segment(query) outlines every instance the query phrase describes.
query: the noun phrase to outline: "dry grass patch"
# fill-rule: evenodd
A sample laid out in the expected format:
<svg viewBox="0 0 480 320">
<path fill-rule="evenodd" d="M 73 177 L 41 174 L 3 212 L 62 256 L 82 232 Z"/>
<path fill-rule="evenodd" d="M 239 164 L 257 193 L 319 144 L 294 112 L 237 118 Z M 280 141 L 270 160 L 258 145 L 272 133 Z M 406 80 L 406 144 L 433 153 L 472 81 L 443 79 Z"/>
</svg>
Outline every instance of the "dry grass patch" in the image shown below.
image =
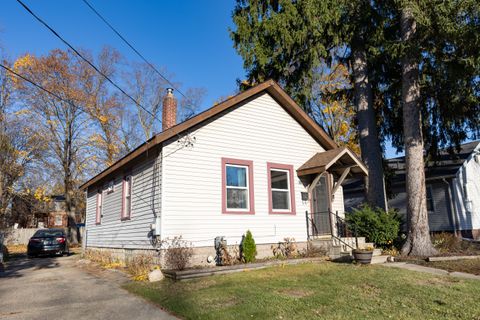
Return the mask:
<svg viewBox="0 0 480 320">
<path fill-rule="evenodd" d="M 314 292 L 310 290 L 300 289 L 295 289 L 291 288 L 293 289 L 286 289 L 278 291 L 280 294 L 295 298 L 301 298 L 309 296 L 313 294 Z"/>
<path fill-rule="evenodd" d="M 6 245 L 7 250 L 8 254 L 14 255 L 15 254 L 26 254 L 27 252 L 27 245 L 17 244 L 19 245 Z"/>
<path fill-rule="evenodd" d="M 430 262 L 422 261 L 416 263 L 424 266 L 436 268 L 446 270 L 450 272 L 460 272 L 469 273 L 477 275 L 480 275 L 480 258 L 478 259 L 465 259 L 461 260 L 441 261 Z"/>
</svg>

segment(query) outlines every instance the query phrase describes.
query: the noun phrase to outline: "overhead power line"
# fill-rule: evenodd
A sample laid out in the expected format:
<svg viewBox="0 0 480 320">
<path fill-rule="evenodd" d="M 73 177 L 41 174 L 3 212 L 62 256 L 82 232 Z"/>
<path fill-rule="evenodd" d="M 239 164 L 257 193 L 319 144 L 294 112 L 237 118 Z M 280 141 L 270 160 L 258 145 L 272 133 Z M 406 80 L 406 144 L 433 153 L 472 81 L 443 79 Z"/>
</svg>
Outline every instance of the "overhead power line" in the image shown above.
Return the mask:
<svg viewBox="0 0 480 320">
<path fill-rule="evenodd" d="M 46 27 L 50 31 L 59 39 L 73 51 L 84 61 L 94 69 L 98 73 L 101 75 L 116 88 L 137 105 L 150 115 L 161 123 L 162 121 L 158 118 L 146 108 L 139 103 L 112 80 L 95 66 L 95 65 L 86 58 L 51 27 L 31 10 L 27 5 L 20 0 L 17 0 L 18 3 L 38 21 Z"/>
<path fill-rule="evenodd" d="M 192 104 L 191 100 L 181 91 L 165 76 L 151 63 L 147 59 L 118 31 L 107 21 L 105 17 L 104 17 L 86 0 L 81 0 L 108 26 L 127 46 L 128 46 L 150 67 L 163 79 L 174 89 L 188 102 Z"/>
<path fill-rule="evenodd" d="M 4 68 L 4 69 L 13 74 L 17 77 L 23 79 L 23 80 L 28 82 L 34 86 L 53 96 L 59 100 L 69 104 L 72 105 L 74 104 L 70 101 L 64 99 L 58 95 L 40 85 L 29 79 L 18 73 L 1 63 L 0 62 L 0 67 Z"/>
</svg>

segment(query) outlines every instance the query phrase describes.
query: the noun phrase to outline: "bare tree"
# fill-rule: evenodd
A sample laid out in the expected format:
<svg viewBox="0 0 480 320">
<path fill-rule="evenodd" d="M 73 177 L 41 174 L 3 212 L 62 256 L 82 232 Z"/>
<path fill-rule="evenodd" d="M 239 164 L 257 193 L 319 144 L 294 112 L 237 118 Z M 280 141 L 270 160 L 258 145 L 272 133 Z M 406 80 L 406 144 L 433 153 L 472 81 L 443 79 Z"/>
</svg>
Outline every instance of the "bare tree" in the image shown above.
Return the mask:
<svg viewBox="0 0 480 320">
<path fill-rule="evenodd" d="M 146 63 L 132 63 L 132 71 L 125 74 L 125 80 L 128 85 L 131 94 L 138 104 L 134 106 L 137 114 L 139 123 L 142 129 L 145 141 L 149 139 L 157 132 L 161 130 L 161 127 L 157 126 L 158 122 L 157 118 L 161 119 L 162 103 L 166 90 L 169 86 L 167 82 L 163 79 Z M 163 69 L 161 69 L 162 74 L 167 72 Z M 148 112 L 142 108 L 142 107 L 146 108 Z"/>
<path fill-rule="evenodd" d="M 43 137 L 32 127 L 31 118 L 28 112 L 20 109 L 16 110 L 13 109 L 15 89 L 14 88 L 14 76 L 6 70 L 2 68 L 0 71 L 0 228 L 5 222 L 5 216 L 8 208 L 10 207 L 20 180 L 25 177 L 27 171 L 30 165 L 41 156 L 44 148 Z M 1 61 L 3 65 L 10 66 L 9 62 L 5 59 Z"/>
<path fill-rule="evenodd" d="M 138 121 L 142 129 L 146 141 L 161 130 L 160 124 L 156 118 L 160 119 L 162 112 L 162 102 L 167 88 L 172 86 L 153 69 L 148 65 L 144 63 L 131 63 L 132 71 L 125 73 L 125 80 L 133 97 L 141 106 L 135 105 Z M 200 107 L 206 92 L 205 88 L 188 88 L 183 95 L 177 95 L 180 99 L 179 108 L 177 112 L 177 118 L 179 122 L 185 121 L 197 113 Z M 160 68 L 160 72 L 168 78 L 172 78 L 165 68 Z M 174 82 L 174 87 L 179 88 L 180 84 Z M 148 112 L 143 109 L 144 107 Z"/>
<path fill-rule="evenodd" d="M 88 149 L 90 145 L 89 137 L 90 133 L 88 129 L 91 120 L 85 112 L 88 99 L 85 95 L 85 88 L 91 80 L 91 68 L 87 68 L 75 58 L 74 54 L 69 51 L 53 50 L 47 56 L 39 57 L 27 55 L 18 59 L 15 64 L 17 71 L 62 98 L 61 101 L 56 97 L 34 87 L 24 81 L 18 81 L 17 86 L 22 98 L 28 109 L 33 114 L 39 131 L 46 140 L 48 153 L 44 164 L 45 168 L 51 172 L 53 177 L 60 175 L 65 199 L 65 207 L 68 217 L 69 238 L 72 243 L 77 243 L 79 239 L 75 218 L 75 191 L 79 181 L 83 179 L 83 175 L 86 165 L 86 160 L 89 156 Z"/>
<path fill-rule="evenodd" d="M 92 119 L 96 132 L 89 137 L 94 147 L 96 156 L 103 164 L 103 168 L 111 165 L 121 156 L 121 141 L 120 134 L 122 109 L 126 106 L 119 97 L 117 92 L 112 92 L 107 79 L 98 73 L 94 72 L 89 72 L 91 78 L 84 85 L 84 90 L 88 99 L 86 106 L 86 111 Z M 117 72 L 117 65 L 121 58 L 119 53 L 115 50 L 108 47 L 104 47 L 98 57 L 96 63 L 102 73 L 106 75 L 111 79 L 114 78 Z M 89 70 L 89 66 L 85 65 L 84 68 Z M 90 56 L 91 61 L 95 60 Z"/>
</svg>

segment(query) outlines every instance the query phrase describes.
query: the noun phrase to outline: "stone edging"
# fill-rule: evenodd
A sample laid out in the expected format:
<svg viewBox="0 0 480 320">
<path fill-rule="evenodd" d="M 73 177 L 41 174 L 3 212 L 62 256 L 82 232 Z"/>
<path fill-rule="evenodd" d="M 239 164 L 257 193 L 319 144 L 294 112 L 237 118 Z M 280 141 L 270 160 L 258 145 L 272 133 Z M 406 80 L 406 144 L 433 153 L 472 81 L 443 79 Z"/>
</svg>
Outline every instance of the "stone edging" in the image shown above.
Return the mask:
<svg viewBox="0 0 480 320">
<path fill-rule="evenodd" d="M 213 275 L 233 273 L 245 271 L 250 270 L 261 269 L 272 266 L 283 265 L 292 265 L 311 262 L 315 262 L 314 263 L 326 261 L 326 257 L 320 257 L 318 258 L 308 258 L 294 259 L 278 260 L 255 263 L 245 264 L 241 264 L 229 266 L 224 266 L 204 268 L 192 269 L 180 271 L 174 270 L 162 270 L 162 271 L 166 277 L 175 280 L 184 280 L 197 278 L 209 276 Z"/>
<path fill-rule="evenodd" d="M 435 257 L 429 257 L 426 259 L 428 262 L 445 261 L 463 260 L 466 259 L 480 259 L 480 255 L 474 255 L 472 256 L 451 256 L 439 257 L 441 256 Z"/>
</svg>

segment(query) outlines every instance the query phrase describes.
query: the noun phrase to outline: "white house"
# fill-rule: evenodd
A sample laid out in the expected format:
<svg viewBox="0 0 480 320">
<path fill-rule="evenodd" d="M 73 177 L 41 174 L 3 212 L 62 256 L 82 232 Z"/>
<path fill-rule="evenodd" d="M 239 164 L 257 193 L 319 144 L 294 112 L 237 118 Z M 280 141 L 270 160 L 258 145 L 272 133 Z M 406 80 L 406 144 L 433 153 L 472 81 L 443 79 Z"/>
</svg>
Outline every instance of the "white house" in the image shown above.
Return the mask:
<svg viewBox="0 0 480 320">
<path fill-rule="evenodd" d="M 330 137 L 273 81 L 267 81 L 221 103 L 180 124 L 176 124 L 176 101 L 171 90 L 165 95 L 163 110 L 163 131 L 81 186 L 87 193 L 86 224 L 86 247 L 122 250 L 154 250 L 159 240 L 181 236 L 195 247 L 196 263 L 205 263 L 207 256 L 215 254 L 214 239 L 224 235 L 228 245 L 239 244 L 247 229 L 252 232 L 260 255 L 271 255 L 270 244 L 280 242 L 286 237 L 293 237 L 299 242 L 306 242 L 308 237 L 315 236 L 331 237 L 335 229 L 332 212 L 343 214 L 344 209 L 341 183 L 350 174 L 367 174 L 366 168 L 350 150 L 338 147 Z"/>
</svg>

